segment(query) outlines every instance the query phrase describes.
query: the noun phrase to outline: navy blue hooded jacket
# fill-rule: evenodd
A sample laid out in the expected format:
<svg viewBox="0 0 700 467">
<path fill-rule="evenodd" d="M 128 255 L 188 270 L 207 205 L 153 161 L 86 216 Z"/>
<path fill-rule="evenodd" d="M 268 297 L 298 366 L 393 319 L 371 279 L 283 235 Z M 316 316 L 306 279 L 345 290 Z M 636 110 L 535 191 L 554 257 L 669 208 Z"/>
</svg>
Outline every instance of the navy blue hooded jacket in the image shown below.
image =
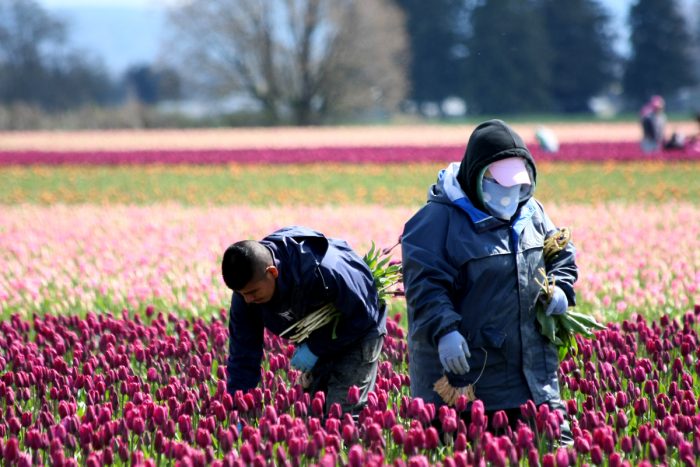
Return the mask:
<svg viewBox="0 0 700 467">
<path fill-rule="evenodd" d="M 474 384 L 477 398 L 483 401 L 487 410 L 516 408 L 530 399 L 539 404 L 560 399 L 557 371 L 559 362 L 556 348 L 539 332 L 536 323 L 535 306 L 540 293 L 538 268 L 546 268 L 547 273 L 565 293 L 571 306 L 575 304 L 574 282 L 578 278 L 574 247 L 571 243 L 552 261 L 545 264 L 543 253 L 544 240 L 557 230 L 535 198 L 523 199 L 516 214 L 508 221 L 499 220 L 486 213 L 478 194 L 478 185 L 487 166 L 494 161 L 516 156 L 526 158 L 532 182 L 536 180 L 536 169 L 531 156 L 520 138 L 501 121 L 495 120 L 479 126 L 470 140 L 464 160 L 449 166 L 430 189 L 427 203 L 406 223 L 401 243 L 409 328 L 408 340 L 411 395 L 439 405 L 444 404 L 432 386 L 443 374 L 437 347 L 441 336 L 456 329 L 466 338 L 471 352 L 470 369 L 460 385 Z"/>
<path fill-rule="evenodd" d="M 384 308 L 378 305 L 378 295 L 371 272 L 362 258 L 355 253 L 345 241 L 329 238 L 320 233 L 304 227 L 292 226 L 275 231 L 260 242 L 272 252 L 274 263 L 279 272 L 273 297 L 269 302 L 262 304 L 246 304 L 241 295 L 234 291 L 229 316 L 229 354 L 227 367 L 228 381 L 227 387 L 230 394 L 240 389 L 246 391 L 257 386 L 260 379 L 260 368 L 263 350 L 263 333 L 265 327 L 277 336 L 300 319 L 328 303 L 333 303 L 342 314 L 333 334 L 333 323 L 314 331 L 305 342 L 320 361 L 331 359 L 349 346 L 367 337 L 386 334 Z"/>
</svg>

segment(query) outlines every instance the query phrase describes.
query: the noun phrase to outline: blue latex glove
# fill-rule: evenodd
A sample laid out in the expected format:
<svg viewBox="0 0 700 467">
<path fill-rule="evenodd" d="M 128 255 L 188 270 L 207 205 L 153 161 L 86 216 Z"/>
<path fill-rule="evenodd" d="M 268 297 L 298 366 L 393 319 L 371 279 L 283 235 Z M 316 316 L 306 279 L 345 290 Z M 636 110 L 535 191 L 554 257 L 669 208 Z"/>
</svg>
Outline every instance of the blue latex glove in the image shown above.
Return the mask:
<svg viewBox="0 0 700 467">
<path fill-rule="evenodd" d="M 448 333 L 441 337 L 438 344 L 439 357 L 442 365 L 445 370 L 459 375 L 463 375 L 470 371 L 470 367 L 467 360 L 471 355 L 466 341 L 459 331 L 455 330 Z"/>
<path fill-rule="evenodd" d="M 568 300 L 563 290 L 555 285 L 553 292 L 551 300 L 545 311 L 547 316 L 556 315 L 561 315 L 565 313 L 568 308 Z"/>
<path fill-rule="evenodd" d="M 297 347 L 290 361 L 291 366 L 301 371 L 306 372 L 311 371 L 319 357 L 312 353 L 306 343 L 304 343 Z"/>
</svg>

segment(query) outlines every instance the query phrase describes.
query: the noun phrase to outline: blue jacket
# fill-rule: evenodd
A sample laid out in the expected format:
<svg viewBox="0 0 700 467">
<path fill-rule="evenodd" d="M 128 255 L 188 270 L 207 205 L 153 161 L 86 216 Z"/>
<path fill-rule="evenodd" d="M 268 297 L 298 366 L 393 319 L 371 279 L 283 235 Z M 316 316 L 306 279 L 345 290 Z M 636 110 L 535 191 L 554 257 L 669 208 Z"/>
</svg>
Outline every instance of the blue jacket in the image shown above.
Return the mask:
<svg viewBox="0 0 700 467">
<path fill-rule="evenodd" d="M 260 367 L 263 350 L 263 332 L 265 327 L 277 336 L 300 319 L 328 303 L 332 303 L 342 313 L 333 337 L 333 323 L 313 332 L 306 342 L 313 353 L 319 357 L 319 362 L 330 359 L 348 347 L 366 337 L 385 334 L 385 309 L 378 306 L 378 295 L 371 272 L 362 258 L 355 253 L 345 241 L 327 238 L 323 234 L 304 227 L 292 226 L 275 231 L 260 242 L 271 250 L 275 265 L 279 270 L 274 297 L 270 302 L 263 304 L 246 304 L 238 292 L 233 294 L 229 316 L 229 354 L 227 368 L 229 392 L 254 388 L 260 380 Z"/>
<path fill-rule="evenodd" d="M 536 326 L 535 305 L 540 289 L 534 279 L 539 277 L 538 268 L 545 267 L 542 242 L 557 229 L 537 201 L 531 198 L 523 203 L 511 221 L 501 221 L 475 207 L 458 185 L 457 174 L 459 164 L 455 163 L 442 173 L 430 190 L 427 204 L 406 223 L 402 239 L 402 252 L 409 327 L 408 341 L 411 395 L 439 405 L 444 404 L 432 386 L 443 374 L 437 348 L 439 337 L 456 328 L 465 336 L 471 351 L 470 370 L 463 381 L 475 384 L 476 397 L 483 401 L 487 410 L 516 408 L 530 398 L 537 404 L 560 398 L 557 376 L 558 358 L 556 348 L 543 337 Z M 570 243 L 545 270 L 566 293 L 571 306 L 575 301 L 573 285 L 577 277 L 574 246 Z"/>
</svg>

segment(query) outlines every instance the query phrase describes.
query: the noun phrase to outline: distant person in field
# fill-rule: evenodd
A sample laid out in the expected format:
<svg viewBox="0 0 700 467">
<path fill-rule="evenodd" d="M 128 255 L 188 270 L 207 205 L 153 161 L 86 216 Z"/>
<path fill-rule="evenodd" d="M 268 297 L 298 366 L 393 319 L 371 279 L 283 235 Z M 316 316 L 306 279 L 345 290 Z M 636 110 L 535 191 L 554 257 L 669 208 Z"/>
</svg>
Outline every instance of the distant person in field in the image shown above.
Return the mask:
<svg viewBox="0 0 700 467">
<path fill-rule="evenodd" d="M 564 421 L 566 414 L 561 398 L 557 373 L 559 361 L 557 348 L 539 331 L 536 319 L 536 305 L 541 296 L 539 268 L 545 268 L 547 276 L 557 281 L 551 301 L 545 305 L 547 315 L 564 314 L 575 302 L 574 284 L 578 276 L 574 246 L 570 243 L 552 260 L 544 261 L 543 242 L 558 230 L 534 196 L 537 171 L 533 157 L 520 136 L 502 120 L 489 120 L 477 126 L 470 137 L 461 163 L 454 162 L 439 173 L 437 181 L 429 190 L 427 202 L 405 225 L 401 241 L 405 292 L 407 302 L 409 363 L 411 395 L 440 406 L 445 403 L 433 384 L 445 375 L 453 387 L 463 388 L 472 385 L 476 399 L 482 400 L 489 419 L 497 411 L 504 410 L 513 429 L 521 416 L 520 406 L 530 401 L 558 410 Z M 561 426 L 562 440 L 570 442 L 573 436 L 564 422 Z"/>
<path fill-rule="evenodd" d="M 538 126 L 535 132 L 535 136 L 538 143 L 540 147 L 544 152 L 551 153 L 557 153 L 559 150 L 559 142 L 554 131 L 547 127 L 542 126 Z"/>
<path fill-rule="evenodd" d="M 655 152 L 661 150 L 664 146 L 664 134 L 666 122 L 665 105 L 664 99 L 660 95 L 655 95 L 650 98 L 648 103 L 644 105 L 640 112 L 640 119 L 643 135 L 641 143 L 641 147 L 644 152 L 649 153 Z"/>
<path fill-rule="evenodd" d="M 239 390 L 246 391 L 257 386 L 260 380 L 264 328 L 279 336 L 301 319 L 329 304 L 338 312 L 338 318 L 314 331 L 309 336 L 295 343 L 296 349 L 290 361 L 291 366 L 310 376 L 307 389 L 312 395 L 317 391 L 326 391 L 326 411 L 336 401 L 345 412 L 357 414 L 366 403 L 368 393 L 374 389 L 379 357 L 386 332 L 385 306 L 380 306 L 372 273 L 362 258 L 343 240 L 329 238 L 309 228 L 294 226 L 275 231 L 259 241 L 247 240 L 236 242 L 227 248 L 222 259 L 223 281 L 233 291 L 229 317 L 229 354 L 227 368 L 227 389 L 232 394 Z M 352 385 L 359 389 L 354 400 L 347 395 Z"/>
</svg>

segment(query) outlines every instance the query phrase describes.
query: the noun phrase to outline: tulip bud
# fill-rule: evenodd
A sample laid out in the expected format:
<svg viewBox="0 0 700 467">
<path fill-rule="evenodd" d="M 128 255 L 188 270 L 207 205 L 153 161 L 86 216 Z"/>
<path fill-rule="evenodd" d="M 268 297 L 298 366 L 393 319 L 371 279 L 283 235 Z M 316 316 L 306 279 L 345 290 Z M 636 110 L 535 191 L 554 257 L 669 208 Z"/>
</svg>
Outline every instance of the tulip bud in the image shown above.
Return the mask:
<svg viewBox="0 0 700 467">
<path fill-rule="evenodd" d="M 481 400 L 473 401 L 471 408 L 471 424 L 477 427 L 481 428 L 485 428 L 487 424 L 487 418 L 485 414 L 485 410 L 483 402 Z"/>
<path fill-rule="evenodd" d="M 123 442 L 119 444 L 118 450 L 118 454 L 122 462 L 126 462 L 129 458 L 129 450 L 127 444 Z"/>
<path fill-rule="evenodd" d="M 464 395 L 460 395 L 457 399 L 456 403 L 455 404 L 455 410 L 459 413 L 463 413 L 466 409 L 468 404 L 468 400 L 466 396 Z"/>
<path fill-rule="evenodd" d="M 628 421 L 625 412 L 621 410 L 618 410 L 616 418 L 616 428 L 618 432 L 622 430 L 627 427 Z"/>
<path fill-rule="evenodd" d="M 353 406 L 359 403 L 360 397 L 360 391 L 358 387 L 354 385 L 348 389 L 347 399 L 347 403 L 352 406 Z"/>
<path fill-rule="evenodd" d="M 628 453 L 632 451 L 633 447 L 633 443 L 632 438 L 628 435 L 626 435 L 621 438 L 620 443 L 621 448 L 623 452 Z"/>
<path fill-rule="evenodd" d="M 603 462 L 603 455 L 602 451 L 600 447 L 596 445 L 594 445 L 591 449 L 590 454 L 592 463 L 596 465 L 601 465 Z"/>
<path fill-rule="evenodd" d="M 535 418 L 537 412 L 537 408 L 532 400 L 528 400 L 526 403 L 521 405 L 520 408 L 522 418 L 526 420 L 530 419 Z"/>
<path fill-rule="evenodd" d="M 348 465 L 351 467 L 360 467 L 364 465 L 364 453 L 361 445 L 355 443 L 348 452 Z"/>
<path fill-rule="evenodd" d="M 314 442 L 307 442 L 306 445 L 305 453 L 306 457 L 310 458 L 314 458 L 317 457 L 319 450 L 316 443 Z"/>
<path fill-rule="evenodd" d="M 373 422 L 369 427 L 367 431 L 367 439 L 369 442 L 382 443 L 383 441 L 382 429 L 381 426 Z"/>
<path fill-rule="evenodd" d="M 395 425 L 391 428 L 391 435 L 394 442 L 394 444 L 401 445 L 403 445 L 405 440 L 405 431 L 402 425 L 399 424 Z"/>
<path fill-rule="evenodd" d="M 289 454 L 295 462 L 304 451 L 304 443 L 301 439 L 296 437 L 292 437 L 287 442 Z"/>
<path fill-rule="evenodd" d="M 355 426 L 351 425 L 344 425 L 342 429 L 342 436 L 344 443 L 345 441 L 346 446 L 350 446 L 357 441 L 358 434 Z"/>
<path fill-rule="evenodd" d="M 340 404 L 336 402 L 333 402 L 330 407 L 328 416 L 331 418 L 334 418 L 338 419 L 342 418 L 342 409 Z"/>
<path fill-rule="evenodd" d="M 454 446 L 454 451 L 457 452 L 462 452 L 466 451 L 467 447 L 467 439 L 465 434 L 463 433 L 458 433 L 455 439 Z"/>
<path fill-rule="evenodd" d="M 585 437 L 581 436 L 582 437 L 576 437 L 574 441 L 574 447 L 578 453 L 583 454 L 590 452 L 591 448 L 589 440 Z"/>
<path fill-rule="evenodd" d="M 504 410 L 497 410 L 493 415 L 492 423 L 493 429 L 498 431 L 501 430 L 505 430 L 505 428 L 509 426 L 508 417 Z"/>
<path fill-rule="evenodd" d="M 321 398 L 314 397 L 311 404 L 312 412 L 313 415 L 320 418 L 323 417 L 324 409 L 324 403 Z"/>
<path fill-rule="evenodd" d="M 211 438 L 210 434 L 207 430 L 202 428 L 198 428 L 196 434 L 195 439 L 197 444 L 200 448 L 205 449 L 209 446 L 211 442 Z"/>
<path fill-rule="evenodd" d="M 527 454 L 529 465 L 532 466 L 539 466 L 540 464 L 539 457 L 539 453 L 536 447 L 533 447 L 528 450 L 528 456 Z"/>
<path fill-rule="evenodd" d="M 140 417 L 134 417 L 132 424 L 132 431 L 138 436 L 142 435 L 144 433 L 145 429 L 145 424 L 144 420 Z"/>
<path fill-rule="evenodd" d="M 438 432 L 435 428 L 431 426 L 425 432 L 425 448 L 429 450 L 438 449 L 436 448 L 440 445 L 440 441 Z"/>
<path fill-rule="evenodd" d="M 409 457 L 408 467 L 430 467 L 430 463 L 426 457 L 422 455 L 417 455 Z"/>
<path fill-rule="evenodd" d="M 442 428 L 445 433 L 452 433 L 456 431 L 458 427 L 458 423 L 456 417 L 448 417 L 443 420 L 442 424 Z"/>
<path fill-rule="evenodd" d="M 252 463 L 255 458 L 255 451 L 252 445 L 246 440 L 240 447 L 240 455 L 244 462 L 248 465 L 252 464 Z"/>
</svg>

